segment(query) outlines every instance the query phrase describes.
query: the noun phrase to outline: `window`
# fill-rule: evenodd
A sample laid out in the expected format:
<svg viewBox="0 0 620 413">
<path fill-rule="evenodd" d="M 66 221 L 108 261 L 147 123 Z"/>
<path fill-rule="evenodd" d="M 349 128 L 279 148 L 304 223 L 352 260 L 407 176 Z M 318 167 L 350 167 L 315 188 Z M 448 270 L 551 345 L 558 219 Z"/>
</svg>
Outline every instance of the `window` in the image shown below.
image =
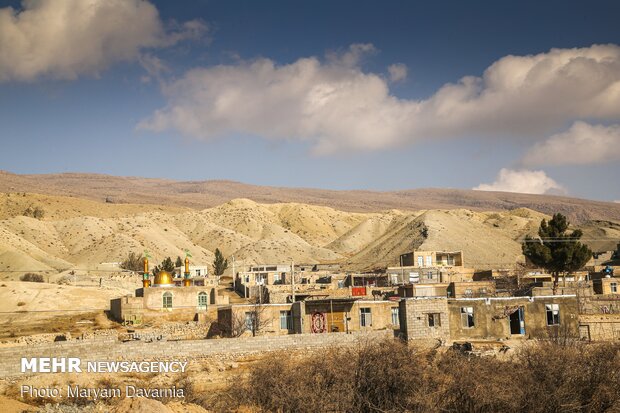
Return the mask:
<svg viewBox="0 0 620 413">
<path fill-rule="evenodd" d="M 201 271 L 200 269 L 196 269 L 195 271 L 195 275 L 198 277 L 202 276 L 201 275 Z"/>
<path fill-rule="evenodd" d="M 372 326 L 372 320 L 371 309 L 369 308 L 360 308 L 360 326 L 363 327 L 368 327 Z"/>
<path fill-rule="evenodd" d="M 428 327 L 438 327 L 441 325 L 440 314 L 441 313 L 428 313 L 427 316 L 428 323 Z"/>
<path fill-rule="evenodd" d="M 461 307 L 461 317 L 462 327 L 465 328 L 472 328 L 475 326 L 474 322 L 474 318 L 473 307 Z"/>
<path fill-rule="evenodd" d="M 198 295 L 198 307 L 201 309 L 206 309 L 208 304 L 208 294 L 205 292 L 200 292 Z"/>
<path fill-rule="evenodd" d="M 426 265 L 427 267 L 431 267 L 432 265 L 432 256 L 428 255 L 430 256 L 426 256 Z"/>
<path fill-rule="evenodd" d="M 431 271 L 427 272 L 427 278 L 428 280 L 432 280 L 433 278 L 433 273 L 434 272 Z"/>
<path fill-rule="evenodd" d="M 392 308 L 391 309 L 391 321 L 392 325 L 399 325 L 399 309 L 398 307 L 394 307 Z"/>
<path fill-rule="evenodd" d="M 284 330 L 291 330 L 293 329 L 292 322 L 291 311 L 280 311 L 280 328 Z"/>
<path fill-rule="evenodd" d="M 245 315 L 245 326 L 246 330 L 248 330 L 253 331 L 254 327 L 255 314 L 252 312 L 246 312 Z"/>
<path fill-rule="evenodd" d="M 610 282 L 610 288 L 612 293 L 617 293 L 617 284 L 616 282 L 612 282 L 611 284 Z"/>
<path fill-rule="evenodd" d="M 549 326 L 556 325 L 560 325 L 559 304 L 546 304 L 546 308 L 547 324 Z"/>
<path fill-rule="evenodd" d="M 419 256 L 417 257 L 418 267 L 423 267 L 423 258 L 422 256 Z"/>
<path fill-rule="evenodd" d="M 163 308 L 172 308 L 172 294 L 169 292 L 165 292 L 163 295 Z"/>
</svg>

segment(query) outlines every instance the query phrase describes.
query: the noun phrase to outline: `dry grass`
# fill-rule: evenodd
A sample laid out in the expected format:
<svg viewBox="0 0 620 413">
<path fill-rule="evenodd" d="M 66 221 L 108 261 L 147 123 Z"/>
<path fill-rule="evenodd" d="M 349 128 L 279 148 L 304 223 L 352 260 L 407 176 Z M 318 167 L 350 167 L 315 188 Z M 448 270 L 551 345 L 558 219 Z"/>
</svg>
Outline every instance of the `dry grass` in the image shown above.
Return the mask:
<svg viewBox="0 0 620 413">
<path fill-rule="evenodd" d="M 566 412 L 599 412 L 620 410 L 620 345 L 606 344 L 561 346 L 555 343 L 538 343 L 524 348 L 511 359 L 467 356 L 452 350 L 440 352 L 433 351 L 419 352 L 401 343 L 390 341 L 379 344 L 360 346 L 357 350 L 336 349 L 324 350 L 299 359 L 286 353 L 273 354 L 251 367 L 248 374 L 235 380 L 235 385 L 215 399 L 209 398 L 207 408 L 224 411 L 307 412 Z"/>
</svg>

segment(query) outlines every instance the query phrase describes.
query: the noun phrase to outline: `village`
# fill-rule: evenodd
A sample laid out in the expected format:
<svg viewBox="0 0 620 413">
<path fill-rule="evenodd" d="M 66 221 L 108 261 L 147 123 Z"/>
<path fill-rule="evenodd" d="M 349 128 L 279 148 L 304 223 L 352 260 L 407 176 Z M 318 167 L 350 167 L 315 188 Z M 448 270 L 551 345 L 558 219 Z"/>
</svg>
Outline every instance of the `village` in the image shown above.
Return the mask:
<svg viewBox="0 0 620 413">
<path fill-rule="evenodd" d="M 322 1 L 0 0 L 0 98 L 2 162 L 0 166 L 0 413 L 205 413 L 209 412 L 350 413 L 442 412 L 499 413 L 620 412 L 620 58 L 619 1 L 520 2 Z"/>
<path fill-rule="evenodd" d="M 580 270 L 559 274 L 557 286 L 551 273 L 524 263 L 509 269 L 478 270 L 467 266 L 467 258 L 462 251 L 413 251 L 400 255 L 398 264 L 373 273 L 342 272 L 338 264 L 269 264 L 237 266 L 226 295 L 219 276 L 213 275 L 208 265 L 190 265 L 189 258 L 172 273 L 162 271 L 152 276 L 145 258 L 142 286 L 134 294 L 112 299 L 110 309 L 111 317 L 131 329 L 134 337 L 140 337 L 141 326 L 153 319 L 183 321 L 193 324 L 208 324 L 206 338 L 291 335 L 298 334 L 352 334 L 379 330 L 393 332 L 394 337 L 407 341 L 430 345 L 450 345 L 454 343 L 500 343 L 509 341 L 561 337 L 586 341 L 620 340 L 620 293 L 616 276 L 620 270 L 620 242 L 616 250 L 597 253 Z"/>
</svg>

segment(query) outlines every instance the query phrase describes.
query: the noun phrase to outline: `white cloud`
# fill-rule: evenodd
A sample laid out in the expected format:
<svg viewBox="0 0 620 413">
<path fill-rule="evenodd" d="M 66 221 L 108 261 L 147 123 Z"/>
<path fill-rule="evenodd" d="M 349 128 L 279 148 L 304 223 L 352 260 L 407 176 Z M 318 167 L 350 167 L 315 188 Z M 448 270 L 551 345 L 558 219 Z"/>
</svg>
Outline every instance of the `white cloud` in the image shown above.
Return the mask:
<svg viewBox="0 0 620 413">
<path fill-rule="evenodd" d="M 551 193 L 560 194 L 566 192 L 564 188 L 551 178 L 547 176 L 545 172 L 540 170 L 536 171 L 530 170 L 513 170 L 504 168 L 500 170 L 495 181 L 491 184 L 481 184 L 471 189 L 483 191 L 493 191 L 512 192 L 532 194 L 544 194 Z"/>
<path fill-rule="evenodd" d="M 357 67 L 364 57 L 370 55 L 375 54 L 379 51 L 370 43 L 363 44 L 357 43 L 359 44 L 352 44 L 346 51 L 341 53 L 333 51 L 327 53 L 327 60 L 334 65 L 342 66 L 352 68 Z"/>
<path fill-rule="evenodd" d="M 592 125 L 578 120 L 565 132 L 553 135 L 543 142 L 537 143 L 527 152 L 522 160 L 523 165 L 553 165 L 576 164 L 589 164 L 620 160 L 620 125 L 605 126 L 601 125 Z"/>
<path fill-rule="evenodd" d="M 154 79 L 162 81 L 162 74 L 170 72 L 170 69 L 166 63 L 156 56 L 146 53 L 139 56 L 139 62 L 144 69 L 148 73 L 141 78 L 143 83 L 147 83 Z"/>
<path fill-rule="evenodd" d="M 16 10 L 10 7 L 0 8 L 0 81 L 30 81 L 42 76 L 60 79 L 74 79 L 81 75 L 96 75 L 113 63 L 135 60 L 143 48 L 166 47 L 184 39 L 194 38 L 206 30 L 205 24 L 200 21 L 187 22 L 176 26 L 171 32 L 165 30 L 155 7 L 147 1 L 137 0 L 24 0 L 22 10 Z"/>
<path fill-rule="evenodd" d="M 341 55 L 332 54 L 325 62 L 313 57 L 300 59 L 288 65 L 279 65 L 268 59 L 192 70 L 163 89 L 168 105 L 140 123 L 139 127 L 156 131 L 175 129 L 188 136 L 205 139 L 237 133 L 260 136 L 269 139 L 295 139 L 310 142 L 316 152 L 325 153 L 351 149 L 370 150 L 396 146 L 424 139 L 469 136 L 517 137 L 530 139 L 553 132 L 566 123 L 579 118 L 620 119 L 620 47 L 613 45 L 599 45 L 578 49 L 558 49 L 532 56 L 507 56 L 492 64 L 481 77 L 464 77 L 458 83 L 445 85 L 426 101 L 400 99 L 390 94 L 388 81 L 378 74 L 363 72 L 359 65 L 360 56 L 376 50 L 370 45 L 353 45 L 349 51 Z"/>
<path fill-rule="evenodd" d="M 366 149 L 377 149 L 389 144 L 395 144 L 405 133 L 406 118 L 415 106 L 390 96 L 385 80 L 380 75 L 363 73 L 354 63 L 359 60 L 363 52 L 373 51 L 372 47 L 355 45 L 342 57 L 332 56 L 325 65 L 315 58 L 300 59 L 289 65 L 277 66 L 268 58 L 232 66 L 220 66 L 190 70 L 183 78 L 164 87 L 163 91 L 169 100 L 169 107 L 156 112 L 151 118 L 140 123 L 139 127 L 159 131 L 171 128 L 190 136 L 206 139 L 238 132 L 274 139 L 296 139 L 312 141 L 317 152 L 326 153 L 346 147 Z"/>
<path fill-rule="evenodd" d="M 403 80 L 406 79 L 408 71 L 406 65 L 399 63 L 397 64 L 393 64 L 389 66 L 388 65 L 388 69 L 389 77 L 391 82 L 398 82 Z"/>
</svg>

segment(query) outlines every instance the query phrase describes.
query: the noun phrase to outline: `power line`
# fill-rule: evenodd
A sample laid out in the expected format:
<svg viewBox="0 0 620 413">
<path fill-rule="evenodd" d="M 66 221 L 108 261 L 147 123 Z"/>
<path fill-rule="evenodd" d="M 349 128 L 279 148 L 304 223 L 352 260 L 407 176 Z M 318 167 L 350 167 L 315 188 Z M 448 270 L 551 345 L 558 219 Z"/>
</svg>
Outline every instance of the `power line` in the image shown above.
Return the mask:
<svg viewBox="0 0 620 413">
<path fill-rule="evenodd" d="M 108 311 L 109 308 L 98 309 L 94 308 L 86 308 L 84 309 L 68 309 L 46 310 L 27 310 L 5 311 L 0 311 L 0 314 L 17 314 L 38 313 L 45 313 L 68 312 L 75 312 L 104 311 Z"/>
</svg>

